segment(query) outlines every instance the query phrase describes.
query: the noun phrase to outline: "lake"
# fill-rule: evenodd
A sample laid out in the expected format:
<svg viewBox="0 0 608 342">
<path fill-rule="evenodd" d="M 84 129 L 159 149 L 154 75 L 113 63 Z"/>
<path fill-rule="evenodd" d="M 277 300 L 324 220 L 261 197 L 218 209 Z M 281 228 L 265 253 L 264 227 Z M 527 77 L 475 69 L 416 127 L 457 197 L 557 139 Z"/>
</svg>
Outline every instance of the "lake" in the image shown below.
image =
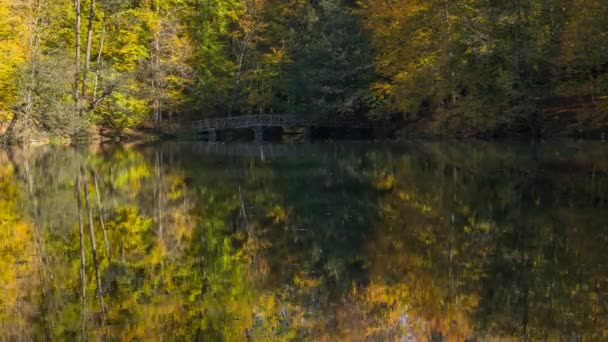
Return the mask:
<svg viewBox="0 0 608 342">
<path fill-rule="evenodd" d="M 0 149 L 0 341 L 38 340 L 185 341 L 297 340 L 318 341 L 398 341 L 531 340 L 598 341 L 608 337 L 608 144 L 567 142 L 527 144 L 455 141 L 393 144 L 352 143 L 300 145 L 211 145 L 203 143 L 177 143 Z"/>
</svg>

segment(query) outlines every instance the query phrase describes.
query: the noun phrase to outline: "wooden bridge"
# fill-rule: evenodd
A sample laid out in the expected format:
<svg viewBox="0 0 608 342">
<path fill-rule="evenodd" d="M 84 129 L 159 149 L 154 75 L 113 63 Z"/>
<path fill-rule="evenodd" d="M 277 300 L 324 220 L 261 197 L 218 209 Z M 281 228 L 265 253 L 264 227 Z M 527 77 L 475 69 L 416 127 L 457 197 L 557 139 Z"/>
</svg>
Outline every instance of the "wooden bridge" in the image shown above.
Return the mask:
<svg viewBox="0 0 608 342">
<path fill-rule="evenodd" d="M 312 119 L 296 115 L 249 115 L 247 116 L 241 116 L 217 118 L 211 118 L 192 122 L 193 127 L 196 132 L 207 135 L 209 141 L 215 142 L 217 138 L 217 131 L 247 128 L 253 129 L 255 136 L 255 140 L 259 142 L 263 141 L 263 129 L 271 127 L 292 128 L 304 128 L 305 141 L 310 139 L 310 127 L 317 127 L 344 128 L 368 128 L 368 125 L 363 124 L 351 121 L 339 120 L 336 118 L 316 119 Z"/>
</svg>

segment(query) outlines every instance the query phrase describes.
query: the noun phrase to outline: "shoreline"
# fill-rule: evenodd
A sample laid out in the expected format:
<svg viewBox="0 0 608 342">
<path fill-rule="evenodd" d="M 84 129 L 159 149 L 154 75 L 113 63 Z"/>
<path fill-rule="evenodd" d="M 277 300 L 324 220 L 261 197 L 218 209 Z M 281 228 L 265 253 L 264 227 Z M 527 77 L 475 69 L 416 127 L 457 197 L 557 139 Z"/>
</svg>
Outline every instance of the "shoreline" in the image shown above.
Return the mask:
<svg viewBox="0 0 608 342">
<path fill-rule="evenodd" d="M 377 143 L 401 143 L 424 142 L 454 141 L 461 142 L 510 143 L 516 142 L 521 143 L 567 142 L 591 142 L 604 143 L 608 142 L 608 134 L 601 136 L 562 136 L 538 137 L 523 135 L 508 135 L 497 137 L 471 137 L 418 135 L 395 137 L 397 138 L 376 138 L 372 137 L 367 139 L 321 139 L 315 140 L 311 143 L 368 143 L 372 144 Z M 0 135 L 0 148 L 6 147 L 17 146 L 37 147 L 46 146 L 71 146 L 94 145 L 124 145 L 153 143 L 176 142 L 182 143 L 186 142 L 195 143 L 224 144 L 244 144 L 259 145 L 255 141 L 245 140 L 241 140 L 209 142 L 191 135 L 164 136 L 157 136 L 131 137 L 127 139 L 93 139 L 75 140 L 67 138 L 57 139 L 31 139 L 27 143 L 7 144 L 2 141 L 3 136 Z M 289 145 L 294 143 L 278 140 L 267 140 L 261 144 L 280 145 Z"/>
</svg>

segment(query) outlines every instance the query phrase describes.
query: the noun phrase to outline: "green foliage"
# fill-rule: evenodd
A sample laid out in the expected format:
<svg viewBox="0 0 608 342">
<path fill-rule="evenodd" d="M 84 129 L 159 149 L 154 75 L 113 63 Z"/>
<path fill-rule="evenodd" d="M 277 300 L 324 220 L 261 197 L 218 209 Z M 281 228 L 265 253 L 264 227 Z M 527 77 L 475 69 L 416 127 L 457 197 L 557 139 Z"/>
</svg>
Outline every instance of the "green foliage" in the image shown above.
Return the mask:
<svg viewBox="0 0 608 342">
<path fill-rule="evenodd" d="M 307 115 L 332 115 L 349 116 L 362 113 L 365 108 L 364 100 L 370 78 L 371 56 L 367 40 L 361 33 L 358 17 L 352 15 L 352 9 L 344 5 L 342 1 L 330 0 L 322 0 L 316 5 L 310 5 L 302 14 L 301 20 L 292 36 L 292 46 L 289 52 L 290 63 L 284 66 L 282 78 L 279 82 L 279 93 L 282 98 L 281 105 L 289 112 Z"/>
<path fill-rule="evenodd" d="M 89 33 L 90 0 L 67 1 L 1 0 L 0 5 L 0 126 L 6 126 L 14 117 L 19 123 L 10 129 L 24 135 L 39 133 L 69 137 L 88 132 L 90 123 L 104 126 L 101 131 L 116 135 L 128 129 L 153 124 L 156 130 L 169 129 L 168 123 L 205 116 L 290 112 L 306 116 L 340 116 L 355 120 L 399 120 L 401 125 L 410 124 L 434 134 L 482 136 L 513 132 L 543 135 L 548 115 L 561 111 L 548 104 L 561 100 L 574 108 L 567 113 L 586 111 L 587 118 L 575 117 L 576 125 L 585 124 L 592 128 L 605 127 L 608 104 L 608 23 L 605 3 L 600 0 L 520 0 L 516 1 L 448 0 L 318 0 L 222 0 L 196 1 L 174 0 L 134 1 L 96 0 Z M 76 42 L 76 4 L 80 4 L 80 41 Z"/>
<path fill-rule="evenodd" d="M 22 98 L 26 98 L 31 91 L 34 95 L 28 109 L 22 108 L 29 116 L 24 120 L 32 120 L 36 126 L 44 132 L 48 132 L 55 135 L 69 137 L 77 134 L 86 127 L 84 122 L 79 118 L 74 106 L 70 93 L 72 88 L 71 63 L 65 55 L 41 55 L 35 66 L 26 68 L 20 83 L 24 86 L 21 90 Z M 29 106 L 23 102 L 22 106 Z"/>
<path fill-rule="evenodd" d="M 230 90 L 232 89 L 236 65 L 235 60 L 229 48 L 229 37 L 233 32 L 233 28 L 238 18 L 238 13 L 240 6 L 240 0 L 213 0 L 199 3 L 194 7 L 193 14 L 188 19 L 187 23 L 194 46 L 194 67 L 192 95 L 197 108 L 210 112 L 225 110 L 227 108 L 222 108 L 229 99 Z"/>
<path fill-rule="evenodd" d="M 148 101 L 145 99 L 139 99 L 131 95 L 118 92 L 113 92 L 110 100 L 95 113 L 97 118 L 102 126 L 110 128 L 115 134 L 120 134 L 126 129 L 135 126 L 144 120 L 149 113 L 150 109 Z"/>
</svg>

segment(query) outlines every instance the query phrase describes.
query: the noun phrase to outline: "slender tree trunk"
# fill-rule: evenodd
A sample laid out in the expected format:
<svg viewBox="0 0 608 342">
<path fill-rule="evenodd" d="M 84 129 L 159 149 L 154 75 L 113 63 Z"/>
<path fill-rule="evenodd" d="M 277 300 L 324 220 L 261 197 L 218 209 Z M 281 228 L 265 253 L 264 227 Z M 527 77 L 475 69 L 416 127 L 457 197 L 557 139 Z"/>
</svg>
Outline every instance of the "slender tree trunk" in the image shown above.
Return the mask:
<svg viewBox="0 0 608 342">
<path fill-rule="evenodd" d="M 74 76 L 75 80 L 74 89 L 74 99 L 77 110 L 79 109 L 79 98 L 78 91 L 80 87 L 80 71 L 81 55 L 80 51 L 81 49 L 80 45 L 81 23 L 81 5 L 80 0 L 74 0 L 74 4 L 76 13 L 75 34 L 75 69 Z"/>
<path fill-rule="evenodd" d="M 29 41 L 29 79 L 26 80 L 27 86 L 25 93 L 25 97 L 23 105 L 23 118 L 26 126 L 33 109 L 33 92 L 35 88 L 36 80 L 37 62 L 36 64 L 37 51 L 40 38 L 39 25 L 41 12 L 40 3 L 38 0 L 36 6 L 35 18 L 32 24 Z M 21 116 L 15 116 L 20 120 Z"/>
<path fill-rule="evenodd" d="M 520 48 L 519 44 L 520 36 L 519 31 L 522 24 L 519 2 L 518 0 L 513 0 L 513 5 L 517 20 L 513 28 L 513 32 L 515 45 L 515 75 L 519 86 L 520 81 L 521 77 L 521 63 Z"/>
<path fill-rule="evenodd" d="M 93 22 L 95 13 L 94 10 L 95 4 L 95 0 L 91 0 L 89 12 L 88 23 L 87 38 L 86 42 L 85 59 L 85 65 L 83 73 L 83 77 L 82 90 L 81 96 L 85 101 L 87 94 L 87 87 L 88 73 L 90 68 L 91 50 L 92 40 L 93 26 Z"/>
<path fill-rule="evenodd" d="M 160 9 L 158 5 L 158 1 L 154 1 L 153 6 L 153 10 L 158 18 L 159 22 L 158 27 L 155 34 L 155 38 L 153 42 L 153 51 L 154 79 L 153 83 L 154 93 L 154 112 L 155 130 L 160 133 L 162 121 L 162 107 L 161 94 L 163 78 L 161 67 L 161 59 L 160 57 L 161 53 L 160 48 L 161 44 L 160 42 L 161 38 L 162 24 L 160 20 Z"/>
<path fill-rule="evenodd" d="M 247 49 L 246 44 L 247 46 L 248 37 L 247 35 L 242 44 L 242 47 L 239 55 L 237 61 L 238 65 L 236 77 L 235 82 L 235 88 L 238 88 L 240 85 L 244 61 Z"/>
<path fill-rule="evenodd" d="M 448 66 L 452 62 L 453 54 L 452 48 L 451 43 L 452 45 L 452 39 L 451 35 L 452 31 L 448 1 L 444 0 L 443 2 L 444 8 L 444 13 L 446 24 L 446 39 L 448 46 L 447 45 L 448 55 Z M 450 81 L 450 86 L 452 89 L 452 105 L 456 102 L 457 97 L 456 92 L 456 87 L 454 83 L 455 73 L 450 66 Z"/>
<path fill-rule="evenodd" d="M 75 187 L 77 203 L 79 226 L 80 248 L 80 267 L 81 289 L 81 340 L 84 341 L 86 340 L 85 334 L 86 326 L 86 274 L 85 270 L 86 264 L 86 260 L 84 234 L 84 222 L 82 212 L 82 201 L 80 193 L 81 187 L 80 175 L 78 174 L 76 177 L 76 187 Z"/>
<path fill-rule="evenodd" d="M 236 103 L 236 99 L 240 86 L 242 74 L 243 67 L 247 51 L 247 45 L 251 36 L 254 32 L 248 32 L 244 37 L 241 43 L 240 50 L 237 56 L 237 71 L 235 79 L 235 85 L 232 94 L 229 109 L 228 116 L 232 116 L 232 112 L 234 109 Z"/>
<path fill-rule="evenodd" d="M 105 39 L 105 32 L 106 34 L 105 26 L 105 22 L 102 28 L 102 32 L 99 50 L 97 58 L 96 65 L 94 84 L 93 97 L 92 103 L 94 106 L 97 100 L 97 94 L 100 74 L 103 70 L 103 50 Z"/>
<path fill-rule="evenodd" d="M 561 44 L 556 23 L 555 14 L 555 5 L 554 0 L 549 0 L 549 9 L 550 41 L 550 47 L 552 51 L 552 54 L 557 55 Z M 554 96 L 554 85 L 556 77 L 557 79 L 555 68 L 552 68 L 550 76 L 550 83 L 548 86 L 549 93 L 548 95 L 552 97 Z"/>
</svg>

